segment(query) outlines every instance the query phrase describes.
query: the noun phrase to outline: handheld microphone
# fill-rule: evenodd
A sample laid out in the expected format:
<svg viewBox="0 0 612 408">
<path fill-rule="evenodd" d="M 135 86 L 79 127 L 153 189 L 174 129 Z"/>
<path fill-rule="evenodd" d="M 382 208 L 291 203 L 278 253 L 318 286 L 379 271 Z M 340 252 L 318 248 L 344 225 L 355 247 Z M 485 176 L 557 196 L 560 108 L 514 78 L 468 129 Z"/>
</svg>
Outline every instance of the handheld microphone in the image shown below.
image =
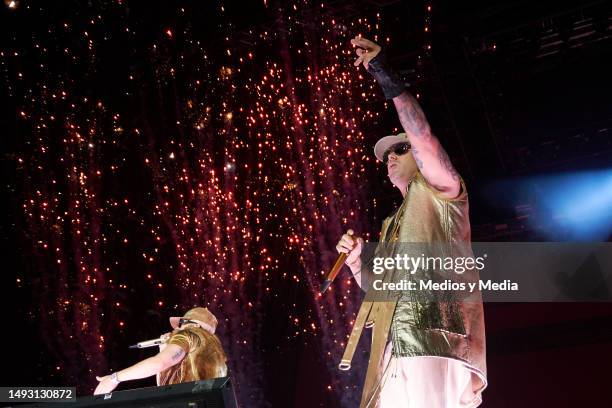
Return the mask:
<svg viewBox="0 0 612 408">
<path fill-rule="evenodd" d="M 329 287 L 339 272 L 343 265 L 347 257 L 347 253 L 340 253 L 336 260 L 327 277 L 323 283 L 321 287 L 320 293 L 323 294 Z"/>
<path fill-rule="evenodd" d="M 146 348 L 150 347 L 157 346 L 166 342 L 166 339 L 164 339 L 160 337 L 160 338 L 144 341 L 138 343 L 134 345 L 129 346 L 130 349 L 137 349 Z"/>
<path fill-rule="evenodd" d="M 347 253 L 341 252 L 338 256 L 335 262 L 326 278 L 321 287 L 320 293 L 323 294 L 329 287 L 338 274 L 342 267 L 348 255 Z M 357 238 L 351 235 L 353 234 L 351 230 L 349 230 L 349 234 L 352 238 L 355 243 Z"/>
</svg>

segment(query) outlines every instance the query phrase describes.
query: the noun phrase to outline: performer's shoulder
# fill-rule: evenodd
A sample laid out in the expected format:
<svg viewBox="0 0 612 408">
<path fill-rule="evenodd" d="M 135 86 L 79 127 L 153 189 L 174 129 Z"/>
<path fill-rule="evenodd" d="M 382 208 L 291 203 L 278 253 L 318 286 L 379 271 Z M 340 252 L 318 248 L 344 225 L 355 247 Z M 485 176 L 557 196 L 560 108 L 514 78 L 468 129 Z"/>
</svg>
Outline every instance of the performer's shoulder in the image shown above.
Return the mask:
<svg viewBox="0 0 612 408">
<path fill-rule="evenodd" d="M 178 345 L 188 354 L 192 347 L 192 339 L 190 334 L 187 329 L 180 330 L 180 329 L 172 333 L 168 341 L 168 344 Z"/>
<path fill-rule="evenodd" d="M 424 191 L 426 191 L 432 196 L 436 199 L 445 202 L 458 202 L 467 201 L 468 197 L 467 190 L 465 183 L 463 179 L 460 175 L 457 175 L 459 184 L 459 191 L 456 197 L 450 198 L 444 196 L 442 192 L 428 182 L 426 178 L 418 171 L 415 176 L 414 182 L 424 187 Z"/>
</svg>

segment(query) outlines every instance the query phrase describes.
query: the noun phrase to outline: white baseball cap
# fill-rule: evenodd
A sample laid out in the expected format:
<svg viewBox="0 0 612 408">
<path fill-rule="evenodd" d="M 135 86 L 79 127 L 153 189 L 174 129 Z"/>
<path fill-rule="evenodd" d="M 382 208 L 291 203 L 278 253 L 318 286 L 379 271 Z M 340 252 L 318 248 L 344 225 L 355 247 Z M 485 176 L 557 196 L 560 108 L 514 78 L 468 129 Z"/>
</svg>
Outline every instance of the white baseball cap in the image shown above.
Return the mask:
<svg viewBox="0 0 612 408">
<path fill-rule="evenodd" d="M 377 141 L 374 147 L 374 154 L 378 160 L 383 161 L 383 157 L 385 152 L 392 146 L 398 143 L 409 143 L 406 133 L 400 133 L 396 135 L 391 135 L 383 137 Z"/>
</svg>

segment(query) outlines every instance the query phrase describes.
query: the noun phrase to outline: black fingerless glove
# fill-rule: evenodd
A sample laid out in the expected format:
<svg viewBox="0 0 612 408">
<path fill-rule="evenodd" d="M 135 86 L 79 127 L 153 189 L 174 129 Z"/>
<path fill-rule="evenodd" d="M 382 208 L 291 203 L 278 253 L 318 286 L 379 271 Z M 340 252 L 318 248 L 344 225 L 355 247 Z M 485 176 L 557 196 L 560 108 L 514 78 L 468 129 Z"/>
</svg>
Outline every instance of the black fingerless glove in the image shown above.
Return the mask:
<svg viewBox="0 0 612 408">
<path fill-rule="evenodd" d="M 386 99 L 392 99 L 400 95 L 406 89 L 404 84 L 395 72 L 389 65 L 386 56 L 382 50 L 370 61 L 369 61 L 367 70 L 376 80 L 381 87 Z"/>
</svg>

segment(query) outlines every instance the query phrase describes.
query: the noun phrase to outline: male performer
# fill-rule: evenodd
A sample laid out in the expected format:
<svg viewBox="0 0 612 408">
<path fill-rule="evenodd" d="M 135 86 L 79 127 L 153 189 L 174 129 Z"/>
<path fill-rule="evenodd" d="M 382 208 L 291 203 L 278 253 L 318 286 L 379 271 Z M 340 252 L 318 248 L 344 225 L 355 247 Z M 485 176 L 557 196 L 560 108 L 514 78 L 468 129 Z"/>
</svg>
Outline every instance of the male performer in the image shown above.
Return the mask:
<svg viewBox="0 0 612 408">
<path fill-rule="evenodd" d="M 429 302 L 424 307 L 402 295 L 399 300 L 383 302 L 363 302 L 348 342 L 342 364 L 348 368 L 363 327 L 373 325 L 371 353 L 360 407 L 436 408 L 475 407 L 481 403 L 481 394 L 487 384 L 486 375 L 484 323 L 482 301 L 441 303 Z M 390 68 L 379 45 L 364 38 L 356 37 L 350 41 L 356 49 L 357 57 L 355 66 L 362 65 L 377 80 L 387 99 L 392 99 L 405 133 L 382 137 L 374 147 L 375 156 L 386 165 L 389 179 L 405 198 L 400 208 L 383 222 L 380 241 L 401 243 L 465 243 L 469 247 L 470 229 L 466 188 L 439 141 L 432 133 L 421 107 Z M 371 277 L 365 267 L 362 272 L 360 254 L 364 243 L 349 230 L 338 242 L 337 251 L 348 253 L 346 261 L 359 285 L 366 291 Z"/>
<path fill-rule="evenodd" d="M 226 357 L 219 339 L 215 334 L 218 319 L 206 308 L 198 307 L 188 311 L 183 317 L 171 317 L 170 321 L 173 331 L 163 336 L 167 338 L 166 343 L 160 345 L 160 352 L 156 355 L 127 368 L 102 377 L 96 377 L 99 383 L 93 394 L 105 394 L 113 391 L 120 382 L 148 377 L 157 375 L 157 385 L 166 385 L 222 377 L 227 376 Z"/>
</svg>

